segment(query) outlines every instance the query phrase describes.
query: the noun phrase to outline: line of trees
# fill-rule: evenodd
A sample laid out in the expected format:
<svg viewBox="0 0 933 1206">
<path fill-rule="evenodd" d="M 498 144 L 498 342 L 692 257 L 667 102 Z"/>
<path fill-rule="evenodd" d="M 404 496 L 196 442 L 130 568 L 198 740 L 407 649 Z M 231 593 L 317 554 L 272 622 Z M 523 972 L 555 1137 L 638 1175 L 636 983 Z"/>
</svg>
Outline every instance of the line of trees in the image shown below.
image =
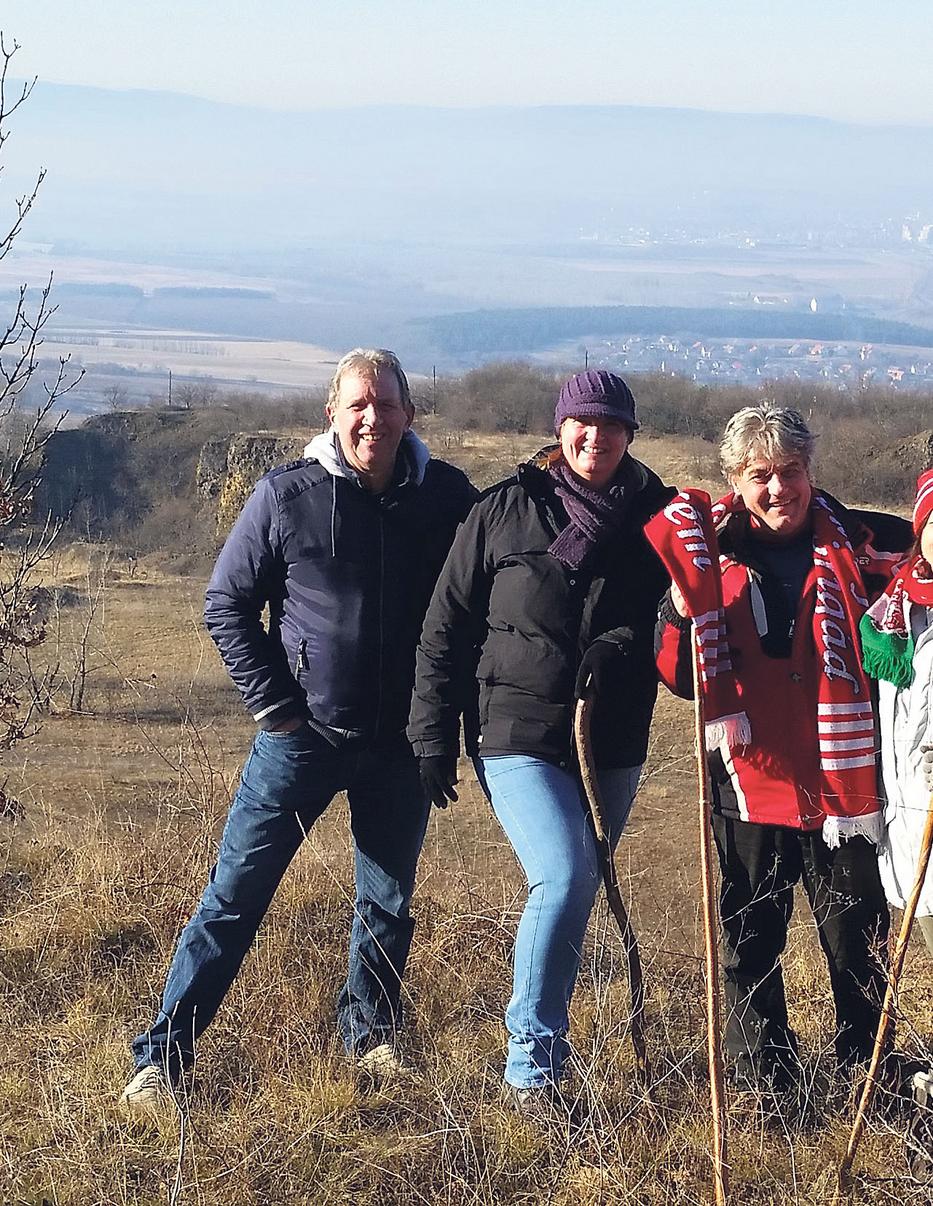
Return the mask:
<svg viewBox="0 0 933 1206">
<path fill-rule="evenodd" d="M 141 552 L 183 550 L 208 554 L 216 547 L 216 515 L 195 490 L 196 470 L 203 453 L 222 463 L 224 444 L 236 435 L 264 432 L 296 437 L 297 444 L 324 427 L 324 390 L 273 400 L 260 394 L 220 394 L 192 410 L 147 407 L 137 412 L 102 414 L 55 437 L 48 449 L 48 470 L 39 505 L 65 520 L 75 537 L 112 539 Z M 847 500 L 905 507 L 912 500 L 915 476 L 933 457 L 933 397 L 874 389 L 846 395 L 830 388 L 784 383 L 763 387 L 708 387 L 664 374 L 631 377 L 644 434 L 687 439 L 703 476 L 716 476 L 716 443 L 728 417 L 740 407 L 766 399 L 801 410 L 819 437 L 817 465 L 819 484 Z M 458 377 L 440 377 L 414 390 L 421 431 L 440 456 L 469 465 L 471 438 L 489 432 L 501 437 L 501 473 L 510 472 L 515 455 L 514 436 L 535 436 L 542 445 L 553 438 L 552 417 L 559 386 L 567 374 L 518 362 L 487 365 Z"/>
<path fill-rule="evenodd" d="M 661 331 L 688 341 L 713 338 L 796 339 L 933 347 L 933 330 L 858 313 L 812 313 L 808 310 L 775 311 L 762 309 L 616 306 L 581 306 L 480 310 L 443 315 L 417 320 L 433 344 L 450 355 L 505 354 L 519 348 L 532 350 L 590 336 L 655 335 Z"/>
</svg>

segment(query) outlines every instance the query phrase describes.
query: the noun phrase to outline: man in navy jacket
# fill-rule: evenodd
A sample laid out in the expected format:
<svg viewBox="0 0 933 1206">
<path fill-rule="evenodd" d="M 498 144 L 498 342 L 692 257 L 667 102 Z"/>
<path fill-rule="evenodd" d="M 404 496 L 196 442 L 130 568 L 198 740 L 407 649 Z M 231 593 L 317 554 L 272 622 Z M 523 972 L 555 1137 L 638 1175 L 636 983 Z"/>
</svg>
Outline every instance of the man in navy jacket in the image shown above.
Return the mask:
<svg viewBox="0 0 933 1206">
<path fill-rule="evenodd" d="M 225 543 L 207 590 L 205 620 L 213 640 L 258 729 L 227 819 L 216 863 L 194 915 L 181 935 L 165 985 L 160 1012 L 151 1028 L 132 1043 L 137 1070 L 120 1101 L 129 1109 L 148 1108 L 164 1100 L 194 1057 L 195 1042 L 211 1021 L 242 962 L 283 875 L 306 833 L 340 790 L 347 792 L 355 850 L 356 895 L 347 979 L 337 1002 L 338 1025 L 347 1051 L 375 1073 L 390 1073 L 398 1067 L 394 1046 L 400 1015 L 401 983 L 414 924 L 408 911 L 429 808 L 404 731 L 411 699 L 415 649 L 434 584 L 457 528 L 477 496 L 464 474 L 435 459 L 410 428 L 414 413 L 406 376 L 391 351 L 356 349 L 339 361 L 326 405 L 331 429 L 310 442 L 303 459 L 273 470 L 259 481 Z"/>
</svg>

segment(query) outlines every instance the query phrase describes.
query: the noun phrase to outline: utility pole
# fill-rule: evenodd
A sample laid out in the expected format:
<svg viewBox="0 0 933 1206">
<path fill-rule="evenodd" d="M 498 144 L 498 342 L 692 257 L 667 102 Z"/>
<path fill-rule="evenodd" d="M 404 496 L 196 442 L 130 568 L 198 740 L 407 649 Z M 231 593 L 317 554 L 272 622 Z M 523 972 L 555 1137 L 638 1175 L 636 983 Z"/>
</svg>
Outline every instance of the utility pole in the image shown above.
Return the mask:
<svg viewBox="0 0 933 1206">
<path fill-rule="evenodd" d="M 168 407 L 171 408 L 172 404 L 172 372 L 169 368 L 168 375 Z"/>
<path fill-rule="evenodd" d="M 588 348 L 584 347 L 584 370 L 588 369 Z"/>
<path fill-rule="evenodd" d="M 437 415 L 437 380 L 436 365 L 432 365 L 432 414 Z"/>
</svg>

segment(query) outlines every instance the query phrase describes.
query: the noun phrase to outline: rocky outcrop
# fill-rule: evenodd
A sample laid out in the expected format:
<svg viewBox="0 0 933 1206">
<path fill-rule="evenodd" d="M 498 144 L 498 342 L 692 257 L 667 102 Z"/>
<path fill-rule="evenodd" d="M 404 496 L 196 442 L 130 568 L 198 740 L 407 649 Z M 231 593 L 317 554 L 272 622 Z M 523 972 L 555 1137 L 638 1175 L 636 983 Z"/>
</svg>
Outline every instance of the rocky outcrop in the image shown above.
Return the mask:
<svg viewBox="0 0 933 1206">
<path fill-rule="evenodd" d="M 42 516 L 50 515 L 54 522 L 68 523 L 77 534 L 94 534 L 107 529 L 106 520 L 114 516 L 137 518 L 141 492 L 135 488 L 134 476 L 129 467 L 130 461 L 125 433 L 104 432 L 88 424 L 82 427 L 57 431 L 45 448 L 41 478 L 35 501 L 35 513 Z"/>
<path fill-rule="evenodd" d="M 216 508 L 217 535 L 221 537 L 228 532 L 257 480 L 275 466 L 301 457 L 305 439 L 261 433 L 234 435 L 225 440 L 211 441 L 203 446 L 196 470 L 196 491 L 199 501 L 204 504 L 213 504 Z"/>
<path fill-rule="evenodd" d="M 905 472 L 914 476 L 933 466 L 933 428 L 919 433 L 884 451 L 882 457 L 886 460 L 892 461 L 903 467 Z"/>
<path fill-rule="evenodd" d="M 193 466 L 205 438 L 204 425 L 213 417 L 204 412 L 154 408 L 137 411 L 108 413 L 92 416 L 79 427 L 58 430 L 47 445 L 37 504 L 38 512 L 66 522 L 75 533 L 93 537 L 114 535 L 135 528 L 153 508 L 166 500 L 190 496 Z"/>
<path fill-rule="evenodd" d="M 195 492 L 199 503 L 214 506 L 222 491 L 227 471 L 227 461 L 232 436 L 207 441 L 202 447 L 198 459 L 195 475 Z"/>
<path fill-rule="evenodd" d="M 247 434 L 234 430 L 242 420 L 225 406 L 195 410 L 149 410 L 93 416 L 80 427 L 58 431 L 48 443 L 36 511 L 64 523 L 73 534 L 86 537 L 131 540 L 142 548 L 197 545 L 197 551 L 210 553 L 227 532 L 257 479 L 271 468 L 300 456 L 307 436 L 290 436 L 261 431 Z"/>
</svg>

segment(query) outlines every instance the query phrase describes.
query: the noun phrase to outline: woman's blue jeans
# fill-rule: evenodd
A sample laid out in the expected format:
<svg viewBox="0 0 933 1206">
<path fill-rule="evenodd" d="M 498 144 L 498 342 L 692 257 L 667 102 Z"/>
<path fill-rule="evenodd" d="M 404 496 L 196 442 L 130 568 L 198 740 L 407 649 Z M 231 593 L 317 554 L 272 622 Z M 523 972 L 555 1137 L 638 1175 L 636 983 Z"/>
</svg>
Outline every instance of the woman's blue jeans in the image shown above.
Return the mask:
<svg viewBox="0 0 933 1206">
<path fill-rule="evenodd" d="M 348 975 L 337 1002 L 338 1025 L 345 1045 L 351 1053 L 393 1039 L 401 1016 L 401 985 L 414 927 L 409 908 L 429 810 L 410 745 L 401 737 L 387 747 L 334 746 L 306 725 L 291 733 L 257 733 L 226 822 L 216 862 L 196 911 L 180 937 L 166 981 L 160 1012 L 151 1028 L 133 1041 L 136 1066 L 156 1064 L 174 1076 L 193 1061 L 196 1040 L 211 1022 L 237 972 L 286 869 L 305 836 L 339 790 L 346 790 L 354 842 L 356 897 L 350 935 Z"/>
<path fill-rule="evenodd" d="M 558 1082 L 568 1053 L 568 1008 L 579 968 L 586 927 L 601 880 L 596 847 L 579 781 L 574 774 L 528 754 L 483 758 L 482 771 L 496 815 L 517 856 L 528 881 L 529 894 L 518 929 L 514 955 L 513 994 L 504 1017 L 510 1038 L 504 1080 L 516 1087 L 541 1087 Z M 641 772 L 641 766 L 603 771 L 598 777 L 612 844 L 616 844 L 627 819 Z"/>
</svg>

